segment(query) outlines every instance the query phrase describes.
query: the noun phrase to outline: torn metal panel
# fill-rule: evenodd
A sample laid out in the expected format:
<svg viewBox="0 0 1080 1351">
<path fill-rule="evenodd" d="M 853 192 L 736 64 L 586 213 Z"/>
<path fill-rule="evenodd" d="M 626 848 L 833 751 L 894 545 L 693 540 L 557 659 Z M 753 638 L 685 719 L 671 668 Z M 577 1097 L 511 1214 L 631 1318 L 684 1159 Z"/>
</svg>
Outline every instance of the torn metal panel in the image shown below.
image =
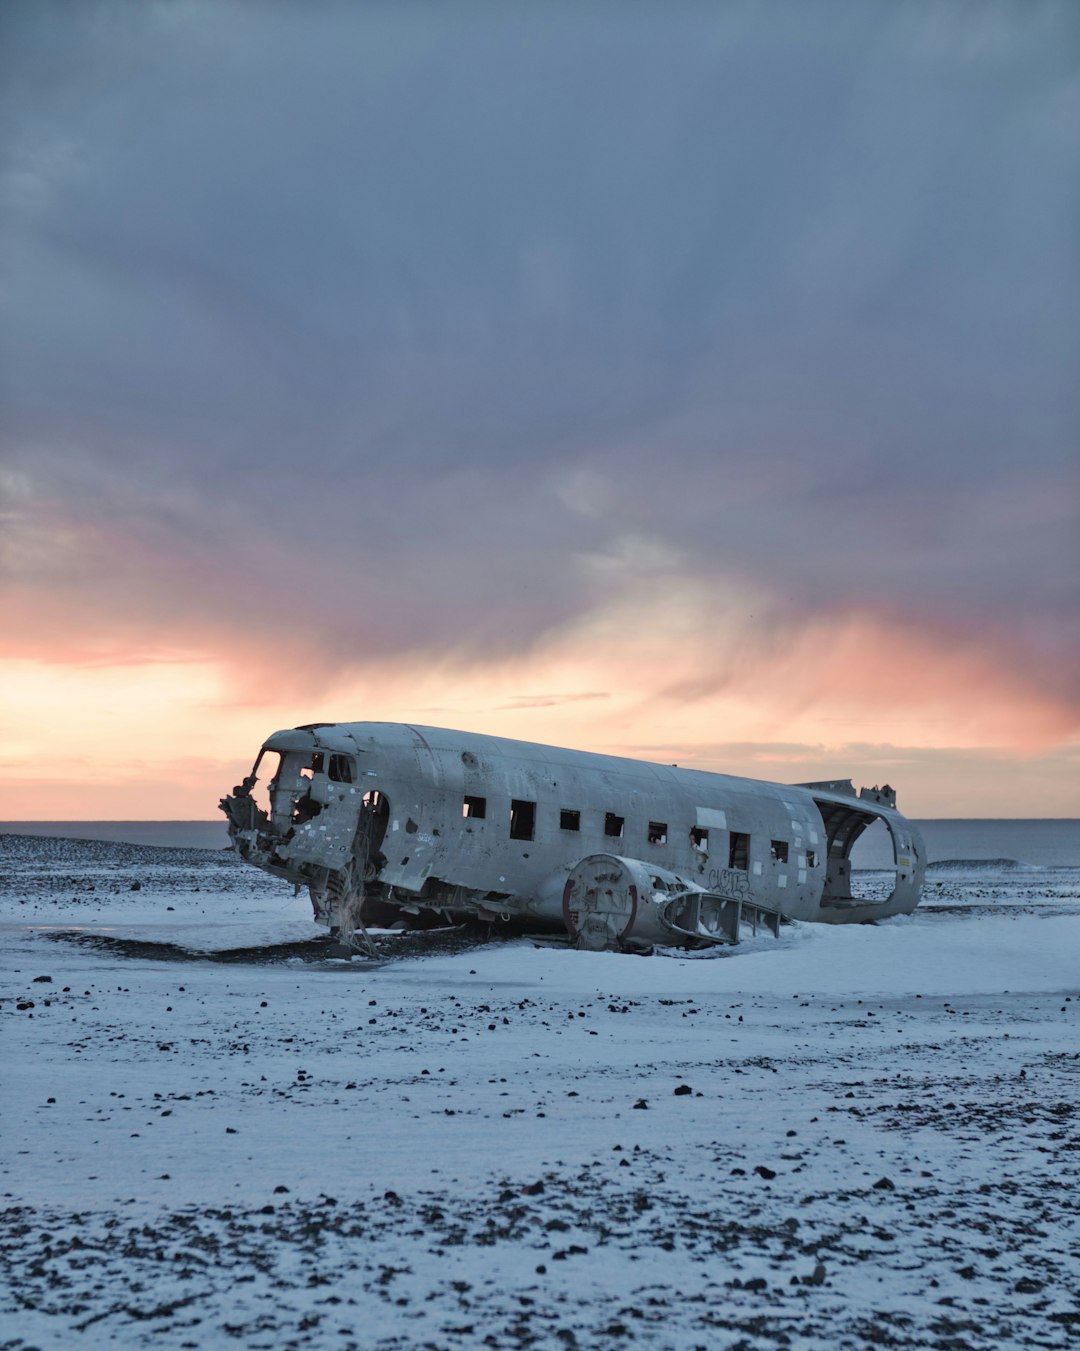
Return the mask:
<svg viewBox="0 0 1080 1351">
<path fill-rule="evenodd" d="M 735 942 L 746 925 L 776 928 L 782 919 L 846 922 L 907 912 L 918 903 L 925 858 L 919 834 L 897 811 L 890 787 L 856 790 L 848 779 L 807 785 L 782 785 L 474 734 L 400 724 L 319 724 L 279 732 L 267 740 L 250 775 L 222 802 L 235 848 L 249 863 L 308 888 L 317 918 L 345 931 L 396 915 L 434 913 L 566 928 L 580 945 L 637 949 L 658 942 L 696 944 Z M 894 880 L 887 895 L 869 899 L 851 895 L 850 852 L 864 830 L 883 822 L 894 843 Z"/>
</svg>

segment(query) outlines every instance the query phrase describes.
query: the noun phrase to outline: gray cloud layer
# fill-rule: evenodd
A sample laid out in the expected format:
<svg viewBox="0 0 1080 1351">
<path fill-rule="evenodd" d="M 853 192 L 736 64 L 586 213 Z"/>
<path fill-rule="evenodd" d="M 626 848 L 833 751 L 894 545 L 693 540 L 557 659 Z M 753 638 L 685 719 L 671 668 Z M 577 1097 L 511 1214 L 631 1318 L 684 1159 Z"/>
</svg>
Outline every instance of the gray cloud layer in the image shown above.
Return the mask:
<svg viewBox="0 0 1080 1351">
<path fill-rule="evenodd" d="M 175 2 L 7 5 L 0 16 L 4 427 L 9 572 L 32 594 L 68 596 L 65 623 L 230 631 L 258 644 L 285 619 L 334 665 L 374 652 L 520 650 L 620 584 L 581 576 L 580 553 L 613 551 L 627 534 L 673 549 L 680 567 L 724 586 L 763 585 L 775 622 L 870 611 L 985 650 L 1035 688 L 1080 701 L 1076 579 L 1080 326 L 1080 8 L 1063 3 L 782 3 L 722 6 L 289 5 Z"/>
</svg>

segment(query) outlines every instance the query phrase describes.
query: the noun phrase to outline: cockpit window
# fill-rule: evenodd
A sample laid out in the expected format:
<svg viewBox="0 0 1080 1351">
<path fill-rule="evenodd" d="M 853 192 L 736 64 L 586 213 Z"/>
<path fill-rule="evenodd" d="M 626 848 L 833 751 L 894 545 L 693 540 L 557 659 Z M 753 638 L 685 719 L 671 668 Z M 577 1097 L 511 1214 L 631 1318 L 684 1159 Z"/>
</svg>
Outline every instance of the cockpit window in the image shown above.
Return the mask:
<svg viewBox="0 0 1080 1351">
<path fill-rule="evenodd" d="M 349 756 L 342 754 L 333 754 L 330 756 L 329 775 L 331 780 L 341 783 L 350 783 L 354 782 L 352 761 Z"/>
<path fill-rule="evenodd" d="M 245 782 L 249 787 L 251 797 L 256 803 L 257 807 L 264 811 L 270 811 L 270 793 L 276 786 L 276 781 L 280 772 L 282 760 L 281 753 L 263 748 L 259 753 L 250 774 Z"/>
</svg>

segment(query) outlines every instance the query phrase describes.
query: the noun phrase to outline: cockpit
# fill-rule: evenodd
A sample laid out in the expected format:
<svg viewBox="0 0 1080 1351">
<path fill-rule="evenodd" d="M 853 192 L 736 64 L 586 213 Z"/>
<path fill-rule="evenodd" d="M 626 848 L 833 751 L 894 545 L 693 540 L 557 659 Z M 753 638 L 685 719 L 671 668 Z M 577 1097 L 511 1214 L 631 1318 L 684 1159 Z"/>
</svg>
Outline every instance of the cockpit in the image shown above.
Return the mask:
<svg viewBox="0 0 1080 1351">
<path fill-rule="evenodd" d="M 254 801 L 257 810 L 265 814 L 268 823 L 275 833 L 287 837 L 291 829 L 315 818 L 334 795 L 332 785 L 352 785 L 356 780 L 356 768 L 352 756 L 343 753 L 309 749 L 281 751 L 264 746 L 245 782 L 248 794 Z"/>
</svg>

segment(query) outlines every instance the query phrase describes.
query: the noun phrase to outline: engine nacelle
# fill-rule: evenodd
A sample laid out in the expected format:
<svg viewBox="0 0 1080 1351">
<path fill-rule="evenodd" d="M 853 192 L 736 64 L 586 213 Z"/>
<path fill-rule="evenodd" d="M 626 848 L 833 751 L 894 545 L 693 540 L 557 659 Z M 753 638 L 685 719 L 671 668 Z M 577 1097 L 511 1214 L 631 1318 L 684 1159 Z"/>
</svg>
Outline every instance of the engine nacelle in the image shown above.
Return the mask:
<svg viewBox="0 0 1080 1351">
<path fill-rule="evenodd" d="M 709 891 L 679 874 L 632 859 L 609 854 L 593 854 L 579 861 L 569 874 L 563 893 L 563 916 L 568 932 L 578 948 L 592 951 L 644 949 L 656 943 L 669 944 L 693 940 L 700 944 L 737 943 L 744 905 L 740 898 Z M 760 908 L 752 907 L 756 925 Z"/>
</svg>

